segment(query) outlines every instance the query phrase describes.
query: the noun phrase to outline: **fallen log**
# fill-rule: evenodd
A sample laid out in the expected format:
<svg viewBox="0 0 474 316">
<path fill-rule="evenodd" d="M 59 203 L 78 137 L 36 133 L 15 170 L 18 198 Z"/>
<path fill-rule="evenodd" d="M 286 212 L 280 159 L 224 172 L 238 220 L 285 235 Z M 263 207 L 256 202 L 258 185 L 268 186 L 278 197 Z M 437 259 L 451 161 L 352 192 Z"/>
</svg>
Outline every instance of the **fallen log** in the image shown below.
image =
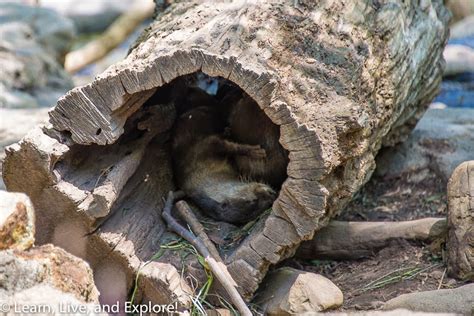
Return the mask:
<svg viewBox="0 0 474 316">
<path fill-rule="evenodd" d="M 440 238 L 446 237 L 447 229 L 447 221 L 443 218 L 425 218 L 416 220 L 400 222 L 352 222 L 332 221 L 325 227 L 318 231 L 313 239 L 302 243 L 295 256 L 302 259 L 336 259 L 341 260 L 354 259 L 358 259 L 371 256 L 379 250 L 389 245 L 390 242 L 397 239 L 403 239 L 417 241 L 430 242 Z"/>
<path fill-rule="evenodd" d="M 374 157 L 382 146 L 394 144 L 405 138 L 437 92 L 442 72 L 442 50 L 446 40 L 448 14 L 441 0 L 414 2 L 395 1 L 374 5 L 368 0 L 317 3 L 300 1 L 297 7 L 290 1 L 200 3 L 191 1 L 175 3 L 147 29 L 125 60 L 111 67 L 89 84 L 69 91 L 50 113 L 51 127 L 35 130 L 19 143 L 9 147 L 4 165 L 4 178 L 8 190 L 27 192 L 38 210 L 38 243 L 48 242 L 55 234 L 56 227 L 66 220 L 90 232 L 98 220 L 82 202 L 91 197 L 101 173 L 119 163 L 143 134 L 137 127 L 144 111 L 165 106 L 170 92 L 202 72 L 249 96 L 264 114 L 279 130 L 279 143 L 288 153 L 287 176 L 270 211 L 251 227 L 235 228 L 240 238 L 220 246 L 221 254 L 243 297 L 249 301 L 271 265 L 291 256 L 302 241 L 308 240 L 336 214 L 369 178 L 375 166 Z M 84 237 L 86 252 L 82 254 L 95 270 L 109 264 L 121 267 L 127 289 L 131 289 L 137 269 L 173 236 L 155 210 L 163 208 L 163 199 L 169 191 L 176 191 L 171 164 L 168 134 L 165 130 L 149 142 L 135 171 L 113 199 L 107 217 L 98 230 Z M 143 297 L 153 297 L 162 303 L 175 299 L 184 307 L 190 302 L 180 285 L 178 271 L 183 269 L 201 283 L 206 276 L 190 255 L 183 261 L 178 254 L 168 251 L 157 261 L 170 265 L 169 274 L 154 273 L 155 280 L 146 279 L 147 291 L 158 288 L 160 293 L 143 293 Z M 206 220 L 211 230 L 219 230 L 220 223 Z M 170 110 L 166 121 L 174 122 L 175 112 Z M 71 241 L 64 239 L 62 246 L 66 248 Z"/>
</svg>

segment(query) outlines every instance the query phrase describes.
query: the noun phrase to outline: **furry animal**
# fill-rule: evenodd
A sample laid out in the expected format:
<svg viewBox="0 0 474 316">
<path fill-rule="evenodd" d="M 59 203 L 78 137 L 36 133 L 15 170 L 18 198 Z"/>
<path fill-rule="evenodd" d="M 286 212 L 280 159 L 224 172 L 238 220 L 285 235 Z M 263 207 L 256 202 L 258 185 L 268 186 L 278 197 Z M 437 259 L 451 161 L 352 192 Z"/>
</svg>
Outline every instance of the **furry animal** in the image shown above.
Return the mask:
<svg viewBox="0 0 474 316">
<path fill-rule="evenodd" d="M 239 174 L 231 161 L 245 156 L 248 161 L 265 159 L 265 151 L 258 145 L 245 145 L 229 141 L 221 137 L 224 126 L 217 108 L 208 106 L 198 106 L 191 109 L 178 117 L 172 132 L 172 155 L 174 172 L 178 186 L 208 216 L 217 220 L 237 224 L 243 224 L 255 218 L 266 209 L 270 208 L 276 196 L 275 191 L 269 186 L 263 183 L 242 181 Z"/>
<path fill-rule="evenodd" d="M 260 146 L 265 150 L 266 156 L 260 159 L 256 159 L 245 156 L 239 156 L 235 158 L 239 173 L 252 180 L 270 184 L 274 189 L 279 189 L 284 181 L 287 177 L 288 153 L 279 143 L 280 131 L 278 126 L 269 119 L 254 100 L 247 95 L 243 95 L 231 108 L 228 120 L 229 124 L 228 132 L 231 139 L 238 143 Z"/>
</svg>

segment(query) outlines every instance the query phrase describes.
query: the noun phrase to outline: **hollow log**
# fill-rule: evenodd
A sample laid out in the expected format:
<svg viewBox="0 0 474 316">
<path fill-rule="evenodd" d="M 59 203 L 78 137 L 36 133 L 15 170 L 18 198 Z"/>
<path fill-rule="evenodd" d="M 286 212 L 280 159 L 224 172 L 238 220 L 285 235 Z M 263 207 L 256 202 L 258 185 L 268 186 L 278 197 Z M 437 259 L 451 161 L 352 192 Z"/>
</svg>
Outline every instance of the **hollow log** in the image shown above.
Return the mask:
<svg viewBox="0 0 474 316">
<path fill-rule="evenodd" d="M 280 128 L 279 142 L 288 152 L 287 176 L 269 213 L 262 215 L 250 229 L 233 228 L 231 242 L 214 239 L 243 297 L 249 300 L 271 265 L 291 256 L 302 241 L 308 240 L 336 214 L 369 178 L 375 166 L 374 157 L 382 146 L 397 143 L 406 137 L 438 90 L 442 71 L 442 50 L 446 42 L 448 14 L 441 0 L 373 2 L 368 0 L 318 1 L 242 1 L 204 3 L 188 1 L 171 5 L 142 35 L 126 59 L 111 67 L 89 84 L 72 90 L 60 99 L 50 114 L 50 126 L 33 131 L 19 143 L 9 147 L 4 165 L 4 177 L 8 190 L 27 192 L 37 209 L 38 243 L 51 241 L 86 259 L 95 270 L 105 271 L 108 266 L 116 267 L 107 276 L 119 276 L 128 292 L 134 287 L 134 275 L 172 236 L 158 214 L 168 191 L 176 190 L 173 177 L 167 130 L 160 133 L 148 143 L 135 172 L 111 200 L 110 207 L 97 218 L 85 202 L 104 181 L 104 173 L 123 161 L 134 142 L 141 137 L 136 128 L 148 110 L 166 106 L 162 95 L 186 76 L 201 72 L 231 83 L 253 99 L 268 118 Z M 178 301 L 181 306 L 189 306 L 191 288 L 183 282 L 178 272 L 183 267 L 198 281 L 206 278 L 193 256 L 181 256 L 168 249 L 158 260 L 162 270 L 145 274 L 138 284 L 148 284 L 138 290 L 138 298 L 151 298 L 160 302 Z M 174 120 L 175 112 L 169 109 L 169 115 L 156 123 L 163 126 Z M 222 223 L 212 223 L 212 227 L 224 227 Z"/>
</svg>

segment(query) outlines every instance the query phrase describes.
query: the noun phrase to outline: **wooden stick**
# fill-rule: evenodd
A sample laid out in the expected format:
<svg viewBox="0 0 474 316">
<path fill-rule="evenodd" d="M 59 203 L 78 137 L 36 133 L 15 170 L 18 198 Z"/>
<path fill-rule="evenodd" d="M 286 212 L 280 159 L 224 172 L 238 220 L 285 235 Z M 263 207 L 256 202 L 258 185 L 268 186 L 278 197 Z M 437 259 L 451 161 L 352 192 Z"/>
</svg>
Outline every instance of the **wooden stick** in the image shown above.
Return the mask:
<svg viewBox="0 0 474 316">
<path fill-rule="evenodd" d="M 145 20 L 153 15 L 154 9 L 154 2 L 151 0 L 142 0 L 140 1 L 136 1 L 135 5 L 127 12 L 122 15 L 108 27 L 106 31 L 96 39 L 90 42 L 83 47 L 71 52 L 66 55 L 65 64 L 66 72 L 74 73 L 88 65 L 104 57 L 121 43 Z"/>
<path fill-rule="evenodd" d="M 226 266 L 223 262 L 215 247 L 209 239 L 203 227 L 192 212 L 185 201 L 181 201 L 176 205 L 180 213 L 198 236 L 194 235 L 177 222 L 171 214 L 171 210 L 174 202 L 177 198 L 184 195 L 180 192 L 174 195 L 173 192 L 169 192 L 162 214 L 170 229 L 192 244 L 204 258 L 210 269 L 224 288 L 232 301 L 241 314 L 245 316 L 251 316 L 252 314 L 250 310 L 241 296 L 237 289 L 237 285 L 228 271 Z M 211 252 L 216 256 L 212 257 Z M 206 244 L 210 246 L 209 249 Z"/>
<path fill-rule="evenodd" d="M 192 231 L 204 244 L 209 251 L 212 257 L 218 261 L 223 262 L 217 249 L 214 244 L 209 238 L 206 232 L 204 227 L 198 220 L 186 202 L 182 200 L 176 203 L 175 205 L 179 215 L 188 223 Z"/>
<path fill-rule="evenodd" d="M 446 218 L 425 218 L 416 220 L 399 222 L 351 222 L 333 221 L 326 227 L 317 232 L 315 236 L 312 240 L 302 243 L 295 256 L 302 259 L 314 259 L 318 258 L 341 259 L 357 259 L 367 257 L 373 255 L 376 251 L 385 247 L 394 239 L 401 239 L 425 241 L 432 241 L 445 235 L 447 230 Z"/>
</svg>

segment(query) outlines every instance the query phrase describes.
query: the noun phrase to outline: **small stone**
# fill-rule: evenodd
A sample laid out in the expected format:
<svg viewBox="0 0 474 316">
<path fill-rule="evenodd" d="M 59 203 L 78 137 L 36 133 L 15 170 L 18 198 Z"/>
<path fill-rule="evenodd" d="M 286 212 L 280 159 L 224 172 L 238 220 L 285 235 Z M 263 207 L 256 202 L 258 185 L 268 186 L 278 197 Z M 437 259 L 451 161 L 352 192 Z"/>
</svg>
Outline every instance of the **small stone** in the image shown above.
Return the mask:
<svg viewBox="0 0 474 316">
<path fill-rule="evenodd" d="M 234 315 L 230 310 L 226 309 L 223 309 L 222 308 L 218 309 L 208 310 L 206 311 L 208 316 L 230 316 Z"/>
<path fill-rule="evenodd" d="M 434 271 L 430 273 L 430 277 L 436 279 L 441 279 L 443 276 L 443 271 L 437 270 Z"/>
<path fill-rule="evenodd" d="M 447 108 L 447 105 L 445 103 L 439 102 L 434 102 L 430 104 L 429 109 L 437 109 L 442 110 Z"/>
<path fill-rule="evenodd" d="M 256 302 L 265 311 L 265 315 L 290 315 L 299 314 L 307 312 L 316 312 L 336 308 L 342 305 L 343 301 L 343 295 L 340 289 L 328 279 L 320 275 L 309 272 L 301 271 L 291 268 L 281 268 L 269 274 L 261 287 L 262 291 L 257 295 Z"/>
<path fill-rule="evenodd" d="M 406 294 L 399 296 L 386 302 L 383 308 L 384 310 L 405 309 L 415 311 L 437 313 L 454 313 L 464 315 L 471 315 L 474 304 L 474 284 L 470 284 L 454 289 L 445 289 Z"/>
<path fill-rule="evenodd" d="M 24 193 L 12 193 L 4 191 L 0 191 L 0 250 L 10 249 L 25 250 L 30 248 L 34 243 L 35 224 L 34 226 L 35 218 L 34 209 L 30 200 Z"/>
</svg>

